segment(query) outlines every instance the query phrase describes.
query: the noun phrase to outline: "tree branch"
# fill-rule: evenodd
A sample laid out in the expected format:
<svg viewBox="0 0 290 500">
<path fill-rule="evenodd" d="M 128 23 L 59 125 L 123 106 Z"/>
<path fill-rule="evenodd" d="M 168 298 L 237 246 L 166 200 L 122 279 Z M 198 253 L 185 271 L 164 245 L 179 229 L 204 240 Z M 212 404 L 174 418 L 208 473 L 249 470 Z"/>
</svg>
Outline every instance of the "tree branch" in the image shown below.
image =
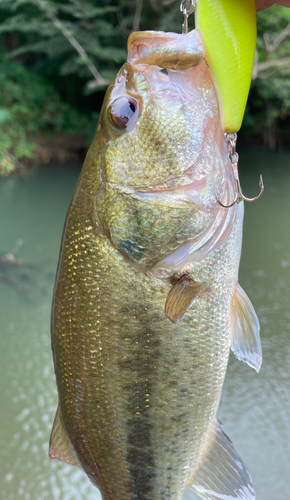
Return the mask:
<svg viewBox="0 0 290 500">
<path fill-rule="evenodd" d="M 74 48 L 83 59 L 86 60 L 86 64 L 88 68 L 94 77 L 96 81 L 95 87 L 107 86 L 110 84 L 110 80 L 103 78 L 95 66 L 90 59 L 86 51 L 73 36 L 69 31 L 57 17 L 46 9 L 44 4 L 41 0 L 37 0 L 38 3 L 41 9 L 57 28 L 61 31 L 63 35 Z"/>
<path fill-rule="evenodd" d="M 283 68 L 283 66 L 287 66 L 290 65 L 290 57 L 286 57 L 288 58 L 284 58 L 276 60 L 259 63 L 258 62 L 257 68 L 258 76 L 259 78 L 259 72 L 261 72 L 267 70 L 271 68 Z"/>
<path fill-rule="evenodd" d="M 157 13 L 160 12 L 160 9 L 156 2 L 156 0 L 149 0 L 149 2 L 153 11 Z"/>
<path fill-rule="evenodd" d="M 254 65 L 252 75 L 252 80 L 255 80 L 258 76 L 258 54 L 257 47 L 255 51 Z"/>
<path fill-rule="evenodd" d="M 273 69 L 269 71 L 264 73 L 260 73 L 258 76 L 258 78 L 262 79 L 266 79 L 271 77 L 275 75 L 276 74 L 278 70 L 274 68 L 275 69 Z"/>
<path fill-rule="evenodd" d="M 163 4 L 164 6 L 168 6 L 172 5 L 175 1 L 176 0 L 163 0 Z"/>
<path fill-rule="evenodd" d="M 269 43 L 267 39 L 267 35 L 266 32 L 264 36 L 264 40 L 265 46 L 267 51 L 271 53 L 275 51 L 278 47 L 290 34 L 290 22 L 285 28 L 276 38 L 272 43 Z"/>
<path fill-rule="evenodd" d="M 125 33 L 127 36 L 131 34 L 132 31 L 129 29 L 128 29 L 123 20 L 123 16 L 122 16 L 121 12 L 117 12 L 117 17 L 119 25 L 123 33 Z"/>
<path fill-rule="evenodd" d="M 135 14 L 133 25 L 133 31 L 139 31 L 140 27 L 140 20 L 142 9 L 142 0 L 137 0 Z"/>
</svg>

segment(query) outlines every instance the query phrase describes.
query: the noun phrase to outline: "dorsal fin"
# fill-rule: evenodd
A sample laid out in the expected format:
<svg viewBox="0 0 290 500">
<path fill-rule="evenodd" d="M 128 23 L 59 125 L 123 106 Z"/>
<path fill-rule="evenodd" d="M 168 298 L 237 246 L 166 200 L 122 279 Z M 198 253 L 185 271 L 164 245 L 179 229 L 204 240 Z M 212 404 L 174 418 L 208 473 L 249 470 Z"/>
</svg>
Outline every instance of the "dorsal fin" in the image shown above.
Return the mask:
<svg viewBox="0 0 290 500">
<path fill-rule="evenodd" d="M 173 286 L 168 295 L 165 306 L 165 313 L 168 318 L 174 323 L 178 323 L 181 319 L 183 315 L 196 297 L 209 286 L 205 283 L 199 283 L 194 281 L 187 273 L 181 275 L 176 284 Z"/>
<path fill-rule="evenodd" d="M 58 406 L 52 430 L 50 439 L 49 450 L 49 457 L 52 459 L 62 461 L 68 464 L 75 466 L 80 467 L 79 463 L 75 456 L 73 449 L 68 437 L 62 421 L 61 414 L 60 410 Z"/>
<path fill-rule="evenodd" d="M 251 477 L 245 465 L 235 450 L 231 441 L 223 431 L 221 423 L 217 420 L 214 423 L 210 440 L 207 444 L 204 455 L 201 458 L 198 466 L 194 471 L 190 479 L 187 484 L 187 487 L 194 491 L 198 495 L 205 500 L 232 500 L 236 499 L 245 500 L 256 500 L 256 495 L 252 483 Z"/>
<path fill-rule="evenodd" d="M 262 362 L 262 351 L 260 337 L 259 333 L 260 329 L 258 318 L 251 302 L 247 295 L 238 283 L 232 300 L 231 322 L 232 334 L 232 342 L 231 349 L 237 358 L 245 362 L 259 372 Z"/>
</svg>

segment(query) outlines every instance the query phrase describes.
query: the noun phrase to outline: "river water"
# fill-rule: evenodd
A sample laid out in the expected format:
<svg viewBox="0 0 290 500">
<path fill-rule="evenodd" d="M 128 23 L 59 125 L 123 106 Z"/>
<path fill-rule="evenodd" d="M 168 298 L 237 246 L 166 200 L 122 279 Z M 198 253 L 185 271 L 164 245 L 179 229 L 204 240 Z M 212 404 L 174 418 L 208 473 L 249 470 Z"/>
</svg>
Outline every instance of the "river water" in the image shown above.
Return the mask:
<svg viewBox="0 0 290 500">
<path fill-rule="evenodd" d="M 21 265 L 0 270 L 0 386 L 1 392 L 0 415 L 0 500 L 100 500 L 100 495 L 81 471 L 61 463 L 52 463 L 47 456 L 49 437 L 57 403 L 57 398 L 50 345 L 50 309 L 61 234 L 66 212 L 79 171 L 75 166 L 68 169 L 51 168 L 19 178 L 0 179 L 0 256 L 11 250 L 20 238 L 24 243 L 15 256 L 23 260 Z M 258 500 L 289 500 L 290 492 L 290 214 L 290 155 L 248 151 L 241 153 L 240 167 L 243 186 L 246 196 L 254 196 L 259 189 L 258 183 L 259 173 L 263 174 L 266 188 L 262 200 L 246 206 L 243 249 L 240 271 L 240 283 L 252 300 L 260 320 L 263 351 L 263 363 L 260 375 L 231 355 L 218 416 L 224 424 L 224 428 L 251 472 Z"/>
</svg>

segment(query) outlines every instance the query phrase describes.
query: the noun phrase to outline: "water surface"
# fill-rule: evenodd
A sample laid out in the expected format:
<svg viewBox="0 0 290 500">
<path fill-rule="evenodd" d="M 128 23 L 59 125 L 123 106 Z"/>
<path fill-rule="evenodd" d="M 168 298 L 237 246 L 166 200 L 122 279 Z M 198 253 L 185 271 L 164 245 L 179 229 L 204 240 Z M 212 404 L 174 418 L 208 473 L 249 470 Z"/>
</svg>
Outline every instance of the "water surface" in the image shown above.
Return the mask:
<svg viewBox="0 0 290 500">
<path fill-rule="evenodd" d="M 12 249 L 19 238 L 25 242 L 16 255 L 23 260 L 21 265 L 0 270 L 0 388 L 1 392 L 0 415 L 0 494 L 2 500 L 100 500 L 100 495 L 81 471 L 61 463 L 52 463 L 47 455 L 49 437 L 57 403 L 57 398 L 50 346 L 50 307 L 60 241 L 65 215 L 80 169 L 72 167 L 68 169 L 50 169 L 16 179 L 0 179 L 0 256 Z M 258 183 L 259 173 L 263 173 L 266 189 L 261 201 L 246 206 L 245 215 L 243 252 L 240 270 L 240 282 L 252 301 L 260 319 L 263 350 L 263 365 L 259 375 L 243 363 L 238 361 L 231 354 L 219 412 L 225 430 L 250 470 L 259 500 L 288 500 L 290 487 L 290 251 L 290 155 L 284 154 L 254 153 L 249 151 L 241 154 L 242 185 L 247 196 L 254 196 L 259 189 Z"/>
</svg>

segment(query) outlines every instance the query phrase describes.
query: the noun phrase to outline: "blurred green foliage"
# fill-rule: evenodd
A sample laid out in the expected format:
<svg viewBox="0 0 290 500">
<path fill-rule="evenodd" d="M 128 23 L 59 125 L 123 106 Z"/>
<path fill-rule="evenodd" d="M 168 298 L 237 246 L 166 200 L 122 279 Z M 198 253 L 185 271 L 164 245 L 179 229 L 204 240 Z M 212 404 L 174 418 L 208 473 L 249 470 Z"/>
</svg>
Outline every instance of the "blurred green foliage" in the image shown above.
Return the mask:
<svg viewBox="0 0 290 500">
<path fill-rule="evenodd" d="M 127 52 L 126 48 L 127 38 L 132 30 L 148 30 L 181 31 L 182 16 L 179 10 L 180 0 L 0 0 L 0 61 L 2 67 L 0 77 L 0 164 L 3 172 L 9 170 L 9 157 L 19 161 L 33 156 L 36 133 L 73 132 L 84 131 L 89 123 L 95 126 L 96 114 L 100 108 L 106 86 L 126 59 Z M 290 28 L 290 9 L 274 6 L 258 14 L 257 65 L 244 121 L 243 136 L 262 138 L 264 144 L 274 149 L 281 138 L 289 132 L 290 88 Z M 193 15 L 189 20 L 189 29 L 194 27 Z"/>
<path fill-rule="evenodd" d="M 0 79 L 0 160 L 0 171 L 3 175 L 8 173 L 24 158 L 33 159 L 35 150 L 35 142 L 32 137 L 37 133 L 47 133 L 60 131 L 69 132 L 83 132 L 87 125 L 88 119 L 85 115 L 81 115 L 78 111 L 68 104 L 62 102 L 59 95 L 48 81 L 40 76 L 36 75 L 23 65 L 2 57 L 0 61 L 1 66 Z"/>
<path fill-rule="evenodd" d="M 290 128 L 290 16 L 290 9 L 276 5 L 259 13 L 257 17 L 258 34 L 257 43 L 257 60 L 246 112 L 243 129 L 246 134 L 262 137 L 265 146 L 275 150 L 277 146 L 288 144 L 288 139 Z"/>
</svg>

